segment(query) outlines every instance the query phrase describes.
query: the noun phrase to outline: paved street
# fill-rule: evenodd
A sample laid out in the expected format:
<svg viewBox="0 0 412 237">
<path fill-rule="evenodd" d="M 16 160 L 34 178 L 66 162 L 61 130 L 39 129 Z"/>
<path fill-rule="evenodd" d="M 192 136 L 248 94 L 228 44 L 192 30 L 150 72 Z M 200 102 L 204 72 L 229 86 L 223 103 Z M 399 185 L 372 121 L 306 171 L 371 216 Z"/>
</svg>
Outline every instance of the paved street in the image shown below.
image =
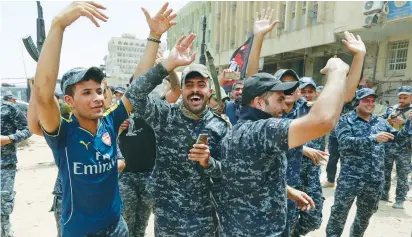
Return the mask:
<svg viewBox="0 0 412 237">
<path fill-rule="evenodd" d="M 43 138 L 34 135 L 30 139 L 27 146 L 20 147 L 18 154 L 19 158 L 18 171 L 16 178 L 15 190 L 17 191 L 14 211 L 11 220 L 16 237 L 56 237 L 56 228 L 53 213 L 49 212 L 52 202 L 53 195 L 51 194 L 56 177 L 57 170 L 53 160 L 52 154 Z M 402 210 L 394 210 L 388 203 L 380 202 L 379 211 L 372 218 L 365 237 L 386 237 L 390 236 L 403 237 L 410 237 L 412 226 L 412 202 L 408 201 L 405 205 L 406 209 Z M 325 229 L 330 212 L 330 208 L 333 203 L 333 189 L 324 189 L 324 195 L 326 199 L 324 206 L 324 220 L 321 229 L 307 236 L 316 237 L 325 236 Z M 350 227 L 353 221 L 356 209 L 354 206 L 350 212 L 343 236 L 348 236 Z M 146 231 L 148 236 L 153 237 L 153 218 L 151 218 L 150 224 Z M 391 190 L 391 194 L 392 200 L 394 195 L 394 185 Z M 408 196 L 411 197 L 411 191 Z"/>
</svg>

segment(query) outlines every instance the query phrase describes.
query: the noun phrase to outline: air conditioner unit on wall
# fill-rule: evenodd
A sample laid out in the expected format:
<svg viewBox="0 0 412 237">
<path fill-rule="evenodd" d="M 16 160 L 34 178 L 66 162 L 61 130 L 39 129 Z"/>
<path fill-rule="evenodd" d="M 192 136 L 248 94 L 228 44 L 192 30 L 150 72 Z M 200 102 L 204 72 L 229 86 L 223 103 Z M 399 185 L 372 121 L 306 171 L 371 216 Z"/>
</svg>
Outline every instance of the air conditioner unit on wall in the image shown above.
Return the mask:
<svg viewBox="0 0 412 237">
<path fill-rule="evenodd" d="M 379 22 L 380 24 L 380 15 L 376 13 L 374 14 L 372 14 L 364 17 L 364 20 L 363 27 L 368 28 L 369 28 L 378 24 Z"/>
<path fill-rule="evenodd" d="M 363 9 L 363 13 L 364 15 L 368 15 L 373 13 L 377 13 L 381 12 L 383 7 L 384 7 L 384 1 L 365 1 L 365 3 Z"/>
</svg>

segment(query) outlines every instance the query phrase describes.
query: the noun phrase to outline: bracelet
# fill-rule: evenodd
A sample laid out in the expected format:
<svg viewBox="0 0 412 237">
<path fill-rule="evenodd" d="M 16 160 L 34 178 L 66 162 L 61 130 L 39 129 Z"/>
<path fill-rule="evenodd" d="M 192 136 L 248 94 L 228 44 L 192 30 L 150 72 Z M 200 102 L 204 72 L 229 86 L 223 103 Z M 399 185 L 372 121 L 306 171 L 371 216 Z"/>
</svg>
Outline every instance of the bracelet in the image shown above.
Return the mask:
<svg viewBox="0 0 412 237">
<path fill-rule="evenodd" d="M 156 42 L 154 43 L 159 43 L 160 45 L 161 41 L 159 40 L 149 36 L 147 39 L 149 41 Z"/>
</svg>

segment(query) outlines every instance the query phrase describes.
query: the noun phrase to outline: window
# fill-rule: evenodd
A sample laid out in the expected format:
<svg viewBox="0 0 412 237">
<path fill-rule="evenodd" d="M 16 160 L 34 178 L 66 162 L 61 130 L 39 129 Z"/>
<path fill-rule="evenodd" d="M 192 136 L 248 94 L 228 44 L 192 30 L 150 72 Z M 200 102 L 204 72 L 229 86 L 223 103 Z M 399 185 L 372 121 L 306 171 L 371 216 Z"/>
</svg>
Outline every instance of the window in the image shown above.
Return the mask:
<svg viewBox="0 0 412 237">
<path fill-rule="evenodd" d="M 399 71 L 403 71 L 406 69 L 407 61 L 407 54 L 408 50 L 409 40 L 404 40 L 400 41 L 390 42 L 388 45 L 388 61 L 387 70 L 390 72 Z"/>
</svg>

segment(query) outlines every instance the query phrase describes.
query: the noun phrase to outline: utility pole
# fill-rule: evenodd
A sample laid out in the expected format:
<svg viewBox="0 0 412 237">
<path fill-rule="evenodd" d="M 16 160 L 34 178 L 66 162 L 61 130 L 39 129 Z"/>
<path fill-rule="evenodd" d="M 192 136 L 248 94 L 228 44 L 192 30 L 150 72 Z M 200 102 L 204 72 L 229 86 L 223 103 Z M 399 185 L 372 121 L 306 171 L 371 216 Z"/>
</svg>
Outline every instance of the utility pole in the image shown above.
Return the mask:
<svg viewBox="0 0 412 237">
<path fill-rule="evenodd" d="M 205 52 L 206 44 L 205 42 L 206 38 L 205 40 L 206 34 L 206 16 L 204 16 L 203 19 L 203 25 L 202 29 L 203 37 L 201 47 L 201 54 L 199 59 L 199 63 L 205 65 L 206 65 L 206 59 Z"/>
</svg>

